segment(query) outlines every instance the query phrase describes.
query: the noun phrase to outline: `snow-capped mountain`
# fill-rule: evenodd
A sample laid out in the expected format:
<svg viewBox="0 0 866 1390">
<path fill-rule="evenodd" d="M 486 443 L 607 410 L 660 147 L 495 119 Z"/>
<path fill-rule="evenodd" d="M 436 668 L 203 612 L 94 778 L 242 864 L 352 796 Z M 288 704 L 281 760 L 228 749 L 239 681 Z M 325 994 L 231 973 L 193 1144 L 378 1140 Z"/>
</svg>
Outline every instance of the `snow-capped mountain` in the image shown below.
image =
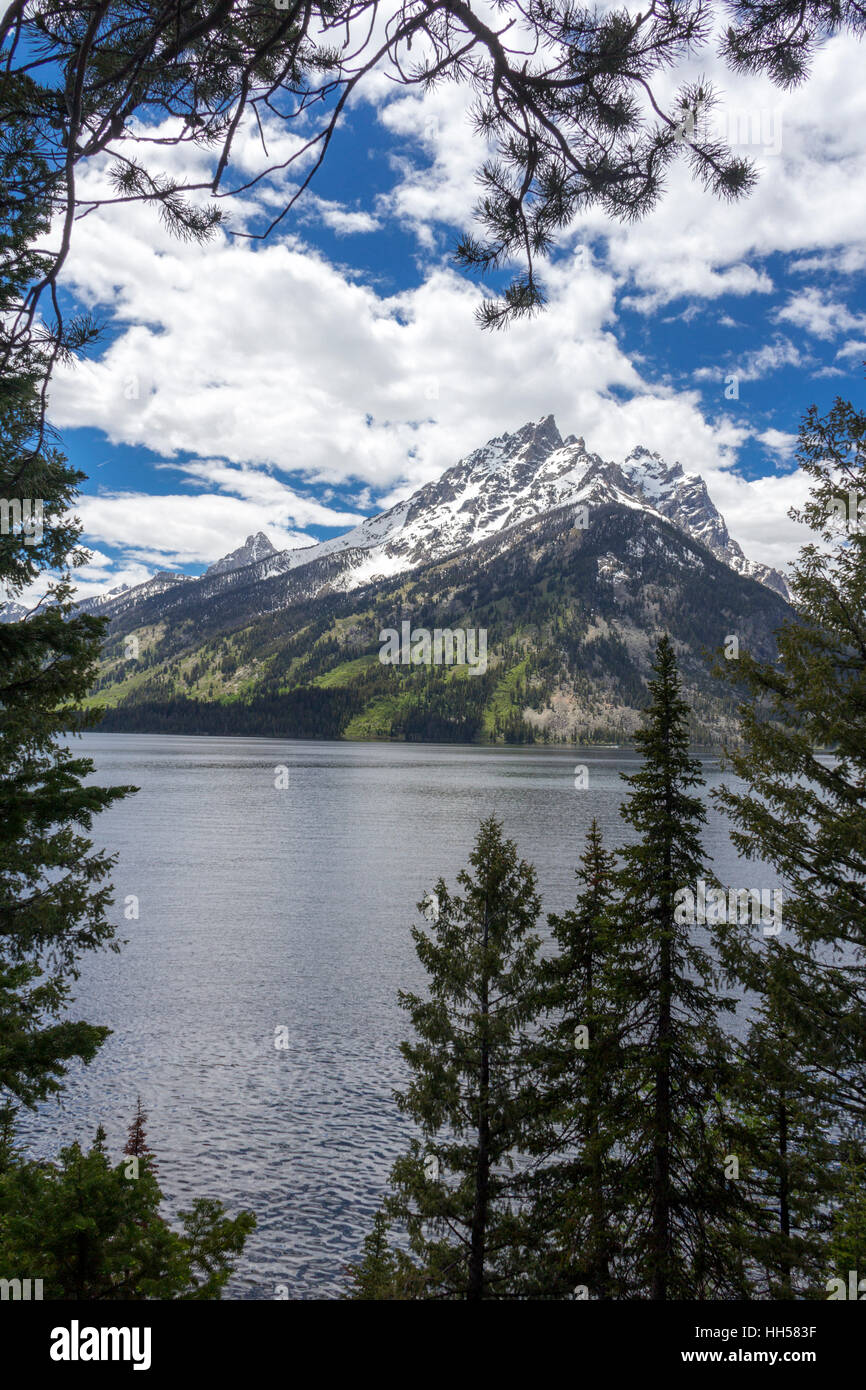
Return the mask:
<svg viewBox="0 0 866 1390">
<path fill-rule="evenodd" d="M 706 661 L 733 630 L 761 660 L 773 660 L 777 629 L 789 613 L 781 576 L 748 561 L 732 539 L 701 478 L 640 448 L 617 464 L 588 451 L 582 438 L 562 438 L 551 416 L 490 441 L 394 507 L 325 542 L 280 553 L 260 534 L 194 580 L 166 574 L 159 592 L 124 591 L 102 608 L 112 617 L 95 690 L 108 707 L 104 728 L 167 732 L 245 733 L 272 736 L 507 741 L 629 738 L 641 719 L 654 644 L 662 630 L 675 642 L 685 688 L 695 703 L 695 737 L 710 742 L 732 731 L 730 710 Z M 420 673 L 381 663 L 381 633 L 406 621 L 486 632 L 488 668 L 479 680 L 452 681 L 446 669 Z M 137 631 L 144 660 L 129 656 L 124 638 Z"/>
<path fill-rule="evenodd" d="M 20 621 L 25 618 L 30 610 L 25 605 L 15 602 L 9 601 L 0 608 L 0 623 L 11 623 Z"/>
<path fill-rule="evenodd" d="M 774 660 L 777 630 L 790 614 L 782 575 L 746 559 L 709 496 L 703 478 L 640 447 L 619 462 L 606 461 L 573 435 L 562 439 L 552 415 L 490 441 L 388 510 L 325 542 L 279 552 L 261 531 L 195 578 L 164 570 L 136 588 L 121 587 L 81 605 L 110 619 L 93 694 L 107 710 L 101 727 L 117 730 L 326 738 L 399 738 L 459 742 L 606 741 L 630 738 L 642 718 L 655 641 L 661 631 L 670 633 L 693 711 L 695 739 L 711 743 L 734 731 L 729 699 L 706 662 L 734 631 L 758 660 Z M 448 668 L 420 671 L 381 662 L 382 632 L 406 622 L 485 632 L 488 667 L 476 680 L 452 680 Z"/>
<path fill-rule="evenodd" d="M 404 500 L 337 537 L 306 547 L 278 552 L 264 533 L 248 536 L 244 544 L 210 566 L 199 579 L 164 570 L 136 588 L 123 587 L 82 603 L 83 609 L 117 618 L 139 604 L 164 594 L 171 608 L 186 600 L 176 587 L 194 585 L 197 600 L 205 601 L 282 576 L 293 576 L 284 589 L 286 603 L 323 593 L 344 592 L 445 559 L 496 535 L 504 535 L 524 522 L 568 506 L 586 506 L 591 524 L 592 507 L 613 503 L 664 518 L 739 574 L 757 580 L 787 599 L 787 583 L 778 571 L 746 558 L 708 494 L 703 478 L 640 447 L 618 464 L 587 450 L 584 440 L 573 435 L 563 439 L 551 414 L 489 441 Z"/>
<path fill-rule="evenodd" d="M 348 589 L 443 558 L 531 518 L 567 505 L 614 502 L 657 512 L 741 574 L 755 578 L 786 597 L 789 591 L 781 573 L 745 557 L 710 498 L 703 480 L 697 473 L 685 473 L 678 462 L 669 467 L 658 455 L 637 447 L 622 464 L 607 462 L 587 450 L 583 438 L 561 436 L 552 414 L 513 433 L 496 437 L 388 511 L 367 520 L 341 536 L 311 547 L 282 553 L 267 574 L 301 566 L 348 549 L 365 552 L 340 577 L 337 587 Z"/>
<path fill-rule="evenodd" d="M 357 576 L 370 561 L 370 547 L 351 546 L 268 578 L 255 578 L 262 564 L 275 564 L 281 557 L 172 587 L 119 616 L 110 627 L 94 693 L 109 707 L 103 728 L 143 732 L 256 734 L 270 737 L 401 738 L 440 741 L 609 741 L 631 736 L 641 720 L 654 645 L 662 631 L 672 635 L 686 691 L 695 708 L 695 739 L 711 743 L 733 731 L 729 697 L 708 668 L 707 653 L 719 650 L 732 630 L 759 660 L 774 659 L 775 633 L 791 611 L 780 594 L 740 574 L 649 506 L 611 501 L 592 504 L 589 518 L 569 503 L 527 518 L 440 559 L 357 588 Z M 447 666 L 418 670 L 381 663 L 382 633 L 409 620 L 424 628 L 437 626 L 485 632 L 488 670 L 476 680 L 451 680 Z M 132 631 L 141 638 L 131 658 L 125 640 Z"/>
<path fill-rule="evenodd" d="M 195 582 L 194 577 L 171 571 L 159 571 L 144 583 L 134 586 L 123 584 L 105 593 L 83 601 L 78 606 L 82 611 L 115 618 L 140 602 L 156 597 L 177 586 Z"/>
<path fill-rule="evenodd" d="M 686 534 L 706 545 L 713 554 L 739 573 L 756 579 L 788 599 L 789 593 L 787 582 L 777 570 L 747 558 L 738 543 L 730 537 L 724 520 L 710 499 L 704 480 L 697 474 L 684 472 L 679 462 L 669 468 L 658 454 L 639 447 L 632 452 L 621 466 L 621 471 L 631 487 L 635 487 L 652 506 Z"/>
</svg>

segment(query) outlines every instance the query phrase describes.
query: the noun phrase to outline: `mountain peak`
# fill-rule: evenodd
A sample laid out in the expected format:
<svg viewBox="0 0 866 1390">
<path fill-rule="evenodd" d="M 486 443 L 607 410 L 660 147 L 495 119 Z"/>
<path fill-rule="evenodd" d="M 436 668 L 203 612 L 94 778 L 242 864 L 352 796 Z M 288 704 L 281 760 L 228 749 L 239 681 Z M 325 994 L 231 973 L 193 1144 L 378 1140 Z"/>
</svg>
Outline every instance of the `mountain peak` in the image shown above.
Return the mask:
<svg viewBox="0 0 866 1390">
<path fill-rule="evenodd" d="M 621 466 L 622 471 L 632 484 L 648 498 L 656 501 L 665 494 L 669 494 L 685 477 L 681 464 L 677 462 L 669 466 L 659 453 L 638 444 L 628 455 Z M 689 475 L 697 479 L 698 475 Z"/>
<path fill-rule="evenodd" d="M 535 422 L 528 422 L 511 437 L 514 441 L 518 441 L 522 444 L 530 444 L 549 451 L 563 446 L 563 441 L 552 413 Z"/>
<path fill-rule="evenodd" d="M 785 579 L 767 567 L 746 559 L 711 500 L 700 474 L 685 473 L 679 461 L 669 466 L 658 453 L 638 445 L 620 465 L 587 452 L 584 440 L 571 435 L 563 441 L 552 413 L 489 440 L 387 512 L 367 519 L 344 535 L 285 557 L 287 570 L 342 551 L 364 556 L 350 561 L 339 585 L 348 588 L 388 575 L 403 572 L 470 547 L 535 517 L 571 504 L 618 504 L 651 510 L 703 545 L 737 572 L 754 577 L 786 597 Z"/>
<path fill-rule="evenodd" d="M 227 572 L 245 567 L 278 552 L 269 539 L 262 531 L 247 536 L 243 545 L 215 562 L 204 572 L 209 575 Z"/>
</svg>

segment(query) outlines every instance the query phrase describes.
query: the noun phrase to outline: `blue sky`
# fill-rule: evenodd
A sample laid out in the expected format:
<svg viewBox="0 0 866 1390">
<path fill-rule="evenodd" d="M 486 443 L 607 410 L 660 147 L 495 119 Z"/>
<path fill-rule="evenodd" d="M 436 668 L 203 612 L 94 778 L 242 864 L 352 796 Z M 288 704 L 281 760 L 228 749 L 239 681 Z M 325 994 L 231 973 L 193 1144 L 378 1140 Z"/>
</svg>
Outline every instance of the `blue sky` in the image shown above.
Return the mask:
<svg viewBox="0 0 866 1390">
<path fill-rule="evenodd" d="M 310 193 L 267 243 L 221 233 L 206 249 L 173 242 L 146 207 L 104 208 L 77 224 L 65 282 L 66 303 L 89 308 L 105 326 L 90 362 L 58 375 L 50 407 L 69 456 L 88 476 L 78 510 L 94 560 L 81 574 L 82 595 L 141 580 L 162 567 L 196 573 L 259 529 L 280 545 L 296 545 L 334 534 L 398 499 L 491 437 L 549 413 L 605 458 L 621 459 L 640 443 L 701 474 L 747 555 L 783 568 L 802 538 L 786 513 L 806 492 L 791 455 L 800 416 L 810 403 L 826 408 L 837 394 L 861 400 L 866 340 L 866 218 L 866 103 L 861 46 L 840 37 L 819 53 L 808 89 L 783 95 L 761 79 L 732 79 L 708 51 L 699 65 L 723 90 L 718 120 L 760 167 L 760 185 L 745 203 L 723 206 L 692 184 L 683 161 L 658 210 L 640 224 L 619 227 L 593 212 L 564 233 L 546 274 L 551 304 L 542 318 L 490 336 L 472 320 L 481 289 L 456 272 L 449 257 L 457 234 L 470 224 L 480 150 L 467 116 L 467 96 L 454 86 L 423 97 L 377 81 L 355 102 Z M 224 207 L 239 231 L 256 228 L 285 197 L 285 174 Z M 207 154 L 165 149 L 163 167 L 187 175 L 207 173 Z M 241 178 L 262 167 L 256 137 L 248 130 L 238 144 L 234 172 Z M 272 151 L 293 137 L 277 129 L 267 132 Z M 87 173 L 90 188 L 103 188 L 104 170 Z"/>
</svg>

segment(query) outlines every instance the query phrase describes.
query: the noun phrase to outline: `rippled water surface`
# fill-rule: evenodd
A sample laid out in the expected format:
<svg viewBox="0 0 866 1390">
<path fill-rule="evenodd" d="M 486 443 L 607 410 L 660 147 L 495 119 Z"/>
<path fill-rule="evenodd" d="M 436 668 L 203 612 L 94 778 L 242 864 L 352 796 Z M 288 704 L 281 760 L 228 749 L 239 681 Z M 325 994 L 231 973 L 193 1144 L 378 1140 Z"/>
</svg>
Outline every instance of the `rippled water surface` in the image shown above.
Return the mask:
<svg viewBox="0 0 866 1390">
<path fill-rule="evenodd" d="M 281 1283 L 297 1298 L 339 1294 L 344 1263 L 356 1257 L 408 1128 L 391 1099 L 405 1072 L 396 1046 L 408 1027 L 395 999 L 398 988 L 424 988 L 410 937 L 417 901 L 441 873 L 450 882 L 466 860 L 479 819 L 493 809 L 537 869 L 545 910 L 563 910 L 573 897 L 573 869 L 589 820 L 596 815 L 612 845 L 623 841 L 620 774 L 639 765 L 631 751 L 297 742 L 235 738 L 91 734 L 83 740 L 101 783 L 132 782 L 141 790 L 99 818 L 95 841 L 118 855 L 115 883 L 119 915 L 129 894 L 139 898 L 139 919 L 122 922 L 125 949 L 88 960 L 78 987 L 76 1013 L 115 1030 L 94 1063 L 72 1075 L 61 1104 L 47 1105 L 25 1130 L 33 1148 L 48 1153 L 75 1136 L 87 1142 L 100 1120 L 118 1151 L 138 1094 L 150 1116 L 148 1131 L 165 1193 L 175 1206 L 198 1194 L 220 1196 L 230 1208 L 251 1207 L 259 1221 L 229 1292 L 232 1297 L 272 1298 Z M 755 868 L 739 867 L 723 823 L 711 808 L 705 843 L 721 881 L 751 884 Z M 588 789 L 574 789 L 575 764 L 588 766 Z M 708 787 L 722 780 L 715 760 L 706 760 Z M 288 1029 L 288 1049 L 273 1046 L 276 1027 Z M 275 768 L 288 767 L 288 788 L 275 788 Z"/>
</svg>

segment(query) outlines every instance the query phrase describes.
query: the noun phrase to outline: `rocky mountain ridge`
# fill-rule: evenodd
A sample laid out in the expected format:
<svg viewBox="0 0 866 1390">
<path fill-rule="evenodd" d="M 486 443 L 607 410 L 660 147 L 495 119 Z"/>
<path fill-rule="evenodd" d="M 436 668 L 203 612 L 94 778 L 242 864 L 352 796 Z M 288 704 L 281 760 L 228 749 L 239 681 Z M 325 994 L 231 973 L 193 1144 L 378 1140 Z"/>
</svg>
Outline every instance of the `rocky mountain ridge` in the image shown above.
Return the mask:
<svg viewBox="0 0 866 1390">
<path fill-rule="evenodd" d="M 493 535 L 510 531 L 524 521 L 568 505 L 581 505 L 588 509 L 611 503 L 644 510 L 667 520 L 739 574 L 755 579 L 783 597 L 789 597 L 786 581 L 778 571 L 746 557 L 712 501 L 702 478 L 639 446 L 619 465 L 588 451 L 582 437 L 561 437 L 552 414 L 491 440 L 396 505 L 336 537 L 299 549 L 278 551 L 263 532 L 247 537 L 245 544 L 213 564 L 197 579 L 164 570 L 134 589 L 122 588 L 82 604 L 85 609 L 118 617 L 133 607 L 164 594 L 174 586 L 196 584 L 198 598 L 217 597 L 239 584 L 249 587 L 298 570 L 297 582 L 284 585 L 285 603 L 322 593 L 345 592 L 417 569 L 463 551 Z M 172 595 L 165 609 L 174 609 L 182 595 Z"/>
</svg>

